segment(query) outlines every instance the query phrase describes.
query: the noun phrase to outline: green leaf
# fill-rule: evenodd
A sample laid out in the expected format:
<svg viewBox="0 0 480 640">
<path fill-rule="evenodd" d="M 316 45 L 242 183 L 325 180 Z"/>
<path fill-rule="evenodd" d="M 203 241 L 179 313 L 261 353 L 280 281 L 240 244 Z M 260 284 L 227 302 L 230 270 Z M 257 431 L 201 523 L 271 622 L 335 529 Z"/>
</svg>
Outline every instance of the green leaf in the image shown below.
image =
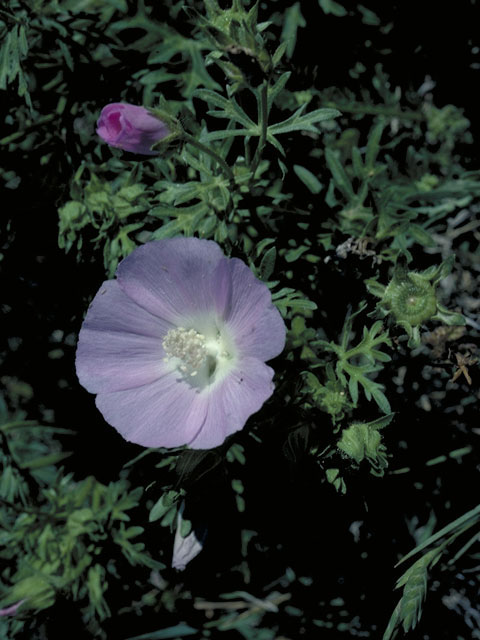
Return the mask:
<svg viewBox="0 0 480 640">
<path fill-rule="evenodd" d="M 260 136 L 260 131 L 256 124 L 254 128 L 246 129 L 238 129 L 222 130 L 214 131 L 201 135 L 201 142 L 207 142 L 219 140 L 223 140 L 229 137 L 236 136 L 241 136 L 245 137 L 252 136 Z"/>
<path fill-rule="evenodd" d="M 358 392 L 358 380 L 352 375 L 350 378 L 348 388 L 349 386 L 349 391 L 353 404 L 356 406 L 358 402 L 359 393 Z"/>
<path fill-rule="evenodd" d="M 273 86 L 269 89 L 268 94 L 268 110 L 269 112 L 276 98 L 280 95 L 289 79 L 291 75 L 291 72 L 286 72 L 281 75 Z"/>
<path fill-rule="evenodd" d="M 378 384 L 371 381 L 370 380 L 370 384 L 369 388 L 372 396 L 375 401 L 380 409 L 386 414 L 391 413 L 391 407 L 389 402 L 385 395 Z M 367 388 L 365 385 L 365 389 Z"/>
<path fill-rule="evenodd" d="M 277 252 L 275 247 L 270 247 L 264 255 L 260 264 L 259 268 L 259 272 L 260 278 L 264 281 L 268 281 L 274 270 Z"/>
<path fill-rule="evenodd" d="M 194 92 L 194 96 L 203 100 L 208 104 L 218 108 L 218 110 L 210 111 L 209 114 L 215 117 L 219 117 L 228 119 L 232 119 L 241 124 L 245 127 L 249 127 L 254 129 L 258 127 L 249 117 L 238 104 L 233 96 L 228 99 L 213 91 L 208 89 L 198 89 Z"/>
<path fill-rule="evenodd" d="M 368 279 L 364 281 L 365 284 L 369 293 L 377 297 L 382 298 L 384 297 L 386 286 L 380 283 L 376 280 L 372 278 L 373 279 Z"/>
<path fill-rule="evenodd" d="M 431 234 L 426 231 L 420 226 L 412 222 L 408 227 L 409 232 L 415 240 L 421 244 L 426 247 L 436 247 L 437 245 Z"/>
<path fill-rule="evenodd" d="M 24 26 L 16 24 L 7 34 L 0 50 L 0 90 L 6 90 L 8 85 L 18 77 L 18 95 L 25 98 L 26 105 L 32 110 L 32 104 L 28 89 L 28 85 L 27 80 L 21 65 L 21 59 L 25 57 L 28 51 L 28 43 Z"/>
<path fill-rule="evenodd" d="M 294 164 L 293 168 L 295 172 L 298 177 L 305 185 L 309 189 L 312 194 L 317 194 L 323 189 L 323 185 L 313 173 L 304 167 L 300 165 Z"/>
<path fill-rule="evenodd" d="M 480 521 L 480 505 L 477 505 L 476 507 L 462 515 L 422 542 L 400 559 L 396 566 L 402 564 L 416 554 L 422 551 L 427 547 L 437 542 L 451 534 L 454 535 L 460 530 L 469 528 L 474 524 Z"/>
<path fill-rule="evenodd" d="M 277 67 L 283 56 L 284 55 L 287 48 L 287 44 L 286 42 L 282 42 L 277 48 L 274 53 L 272 57 L 272 64 L 273 68 Z"/>
<path fill-rule="evenodd" d="M 326 147 L 325 152 L 325 157 L 328 167 L 332 174 L 335 185 L 346 197 L 349 201 L 353 201 L 355 198 L 355 194 L 351 182 L 342 165 L 333 151 Z"/>
<path fill-rule="evenodd" d="M 149 522 L 153 522 L 163 518 L 172 507 L 175 503 L 180 497 L 180 493 L 174 490 L 169 490 L 161 496 L 155 504 L 150 511 L 149 518 Z"/>
<path fill-rule="evenodd" d="M 181 638 L 198 633 L 198 630 L 182 622 L 172 627 L 164 628 L 159 630 L 136 636 L 127 638 L 126 640 L 164 640 Z"/>
<path fill-rule="evenodd" d="M 29 469 L 33 470 L 52 465 L 57 465 L 61 461 L 70 456 L 73 452 L 66 451 L 62 452 L 53 453 L 37 458 L 33 460 L 21 463 L 20 466 L 23 469 Z"/>
<path fill-rule="evenodd" d="M 282 31 L 280 37 L 281 41 L 286 44 L 286 52 L 287 58 L 291 58 L 294 52 L 297 40 L 297 33 L 299 28 L 304 28 L 306 25 L 306 21 L 301 12 L 300 6 L 300 2 L 296 2 L 284 11 Z"/>
<path fill-rule="evenodd" d="M 390 640 L 393 636 L 396 626 L 401 622 L 405 633 L 416 627 L 422 612 L 422 605 L 426 595 L 427 589 L 428 569 L 436 564 L 442 555 L 443 549 L 442 545 L 427 553 L 414 563 L 402 576 L 397 582 L 396 588 L 404 587 L 402 596 L 393 613 L 383 636 L 383 640 Z"/>
<path fill-rule="evenodd" d="M 305 246 L 306 245 L 302 245 L 298 247 L 297 248 L 288 250 L 285 254 L 285 259 L 287 263 L 291 263 L 294 262 L 299 259 L 300 256 L 304 253 L 309 250 L 309 247 Z"/>
<path fill-rule="evenodd" d="M 285 158 L 286 154 L 285 151 L 283 147 L 279 141 L 267 130 L 267 142 L 268 142 L 274 146 Z"/>
<path fill-rule="evenodd" d="M 385 121 L 382 119 L 374 126 L 369 135 L 366 151 L 365 160 L 365 168 L 367 172 L 373 170 L 376 159 L 379 151 L 380 145 L 380 141 L 383 131 L 385 127 Z"/>
<path fill-rule="evenodd" d="M 284 121 L 272 125 L 268 127 L 268 132 L 273 136 L 281 134 L 288 133 L 295 131 L 309 131 L 314 133 L 318 133 L 318 129 L 312 125 L 324 121 L 329 120 L 341 115 L 338 110 L 330 108 L 321 108 L 304 115 L 302 114 L 307 105 L 303 104 L 297 111 Z"/>
<path fill-rule="evenodd" d="M 327 14 L 332 14 L 338 17 L 342 17 L 347 15 L 347 10 L 340 4 L 334 0 L 318 0 L 319 4 L 323 11 Z"/>
</svg>

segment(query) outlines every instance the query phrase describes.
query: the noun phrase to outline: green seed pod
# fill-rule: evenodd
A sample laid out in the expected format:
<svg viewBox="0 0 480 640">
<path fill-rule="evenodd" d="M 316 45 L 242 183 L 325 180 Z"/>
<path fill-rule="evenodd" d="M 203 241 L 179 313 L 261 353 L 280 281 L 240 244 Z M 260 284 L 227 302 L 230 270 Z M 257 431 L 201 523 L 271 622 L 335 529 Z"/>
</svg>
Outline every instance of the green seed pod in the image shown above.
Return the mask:
<svg viewBox="0 0 480 640">
<path fill-rule="evenodd" d="M 382 476 L 388 464 L 386 449 L 383 443 L 379 430 L 389 424 L 393 417 L 393 413 L 379 419 L 366 423 L 355 423 L 343 430 L 341 438 L 337 443 L 337 447 L 343 455 L 352 459 L 356 464 L 360 464 L 365 459 L 370 463 L 371 467 L 370 471 L 373 475 Z"/>
<path fill-rule="evenodd" d="M 343 431 L 341 439 L 338 441 L 337 446 L 344 454 L 353 459 L 356 463 L 360 463 L 365 457 L 367 443 L 370 435 L 368 425 L 361 423 L 353 424 Z M 380 435 L 376 433 L 379 443 L 380 441 Z"/>
<path fill-rule="evenodd" d="M 389 309 L 398 323 L 406 323 L 413 327 L 418 326 L 430 319 L 437 312 L 437 302 L 435 289 L 431 282 L 421 275 L 414 272 L 406 274 L 400 279 L 394 278 L 387 287 L 382 301 L 382 305 Z"/>
</svg>

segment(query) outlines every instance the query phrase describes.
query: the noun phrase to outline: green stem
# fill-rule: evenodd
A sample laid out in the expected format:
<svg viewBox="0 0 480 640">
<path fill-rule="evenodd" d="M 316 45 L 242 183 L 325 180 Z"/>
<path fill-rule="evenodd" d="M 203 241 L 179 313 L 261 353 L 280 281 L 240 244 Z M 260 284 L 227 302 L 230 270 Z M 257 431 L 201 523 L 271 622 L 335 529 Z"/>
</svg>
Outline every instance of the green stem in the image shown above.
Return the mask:
<svg viewBox="0 0 480 640">
<path fill-rule="evenodd" d="M 261 89 L 260 100 L 259 118 L 260 134 L 259 140 L 251 167 L 251 183 L 255 179 L 255 175 L 259 165 L 264 147 L 266 142 L 268 122 L 268 79 L 263 84 Z"/>
<path fill-rule="evenodd" d="M 223 158 L 218 154 L 211 148 L 205 145 L 192 136 L 184 132 L 181 137 L 187 142 L 201 151 L 209 155 L 218 163 L 229 180 L 233 185 L 235 182 L 235 178 L 232 170 Z"/>
</svg>

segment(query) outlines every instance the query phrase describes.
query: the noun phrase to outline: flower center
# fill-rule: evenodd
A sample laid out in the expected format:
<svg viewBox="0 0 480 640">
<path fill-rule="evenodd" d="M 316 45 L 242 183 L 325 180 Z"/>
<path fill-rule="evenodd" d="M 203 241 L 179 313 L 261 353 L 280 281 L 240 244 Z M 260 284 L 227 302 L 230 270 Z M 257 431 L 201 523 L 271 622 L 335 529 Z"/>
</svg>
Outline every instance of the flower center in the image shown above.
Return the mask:
<svg viewBox="0 0 480 640">
<path fill-rule="evenodd" d="M 177 358 L 181 361 L 178 368 L 183 372 L 193 376 L 197 374 L 200 367 L 206 356 L 206 341 L 203 335 L 193 329 L 186 329 L 182 327 L 170 330 L 167 334 L 162 344 L 166 355 L 166 359 Z"/>
<path fill-rule="evenodd" d="M 169 330 L 162 343 L 166 361 L 171 361 L 193 386 L 203 387 L 209 384 L 216 378 L 223 378 L 225 368 L 230 369 L 228 363 L 233 359 L 230 350 L 221 332 L 217 330 L 214 337 L 207 337 L 194 329 L 178 328 Z"/>
</svg>

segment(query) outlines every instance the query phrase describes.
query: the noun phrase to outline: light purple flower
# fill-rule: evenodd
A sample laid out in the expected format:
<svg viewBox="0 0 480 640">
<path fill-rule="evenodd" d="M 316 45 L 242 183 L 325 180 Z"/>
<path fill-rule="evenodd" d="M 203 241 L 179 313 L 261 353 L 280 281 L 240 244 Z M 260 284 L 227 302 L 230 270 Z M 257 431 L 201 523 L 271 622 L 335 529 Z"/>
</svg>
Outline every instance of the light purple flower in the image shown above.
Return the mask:
<svg viewBox="0 0 480 640">
<path fill-rule="evenodd" d="M 97 394 L 96 403 L 106 421 L 117 429 L 125 439 L 148 447 L 174 447 L 188 444 L 191 448 L 204 449 L 219 446 L 227 436 L 243 428 L 249 416 L 258 411 L 273 392 L 273 370 L 264 363 L 283 351 L 285 339 L 285 324 L 272 302 L 269 290 L 240 259 L 226 259 L 216 242 L 194 238 L 172 238 L 148 243 L 136 249 L 119 264 L 115 279 L 104 282 L 89 308 L 79 336 L 76 364 L 79 381 L 89 392 Z"/>
<path fill-rule="evenodd" d="M 103 108 L 97 124 L 97 133 L 105 142 L 111 146 L 143 155 L 158 155 L 157 151 L 150 150 L 153 144 L 168 136 L 170 132 L 166 124 L 157 118 L 143 106 L 138 106 L 125 103 L 112 103 Z"/>
</svg>

